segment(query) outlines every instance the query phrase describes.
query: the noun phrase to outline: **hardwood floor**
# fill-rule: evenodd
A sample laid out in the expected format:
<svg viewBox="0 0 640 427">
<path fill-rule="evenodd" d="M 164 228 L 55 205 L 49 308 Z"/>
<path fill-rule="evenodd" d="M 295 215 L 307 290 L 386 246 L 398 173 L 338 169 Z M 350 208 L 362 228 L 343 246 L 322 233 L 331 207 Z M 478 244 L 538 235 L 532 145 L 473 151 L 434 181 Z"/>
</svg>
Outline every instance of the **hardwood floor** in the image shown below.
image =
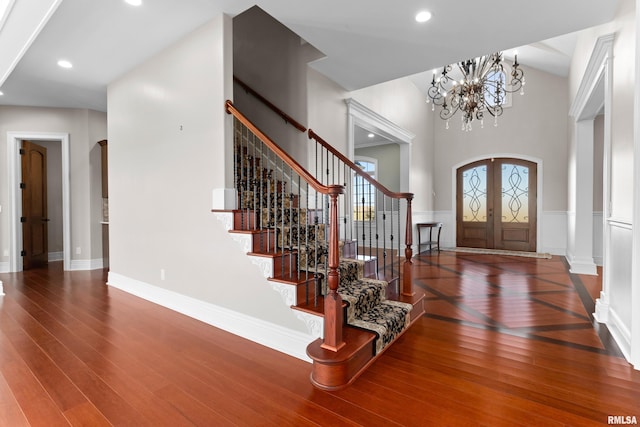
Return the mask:
<svg viewBox="0 0 640 427">
<path fill-rule="evenodd" d="M 6 295 L 0 298 L 0 426 L 116 425 L 155 426 L 284 425 L 442 426 L 473 425 L 501 426 L 528 425 L 607 425 L 608 416 L 635 416 L 640 423 L 640 374 L 623 359 L 604 328 L 592 326 L 593 298 L 598 295 L 599 283 L 593 278 L 570 275 L 561 257 L 549 260 L 445 252 L 415 257 L 414 284 L 427 292 L 426 314 L 347 389 L 332 394 L 314 389 L 309 382 L 310 364 L 266 348 L 104 285 L 105 272 L 62 272 L 58 262 L 48 269 L 16 274 L 0 274 Z"/>
</svg>

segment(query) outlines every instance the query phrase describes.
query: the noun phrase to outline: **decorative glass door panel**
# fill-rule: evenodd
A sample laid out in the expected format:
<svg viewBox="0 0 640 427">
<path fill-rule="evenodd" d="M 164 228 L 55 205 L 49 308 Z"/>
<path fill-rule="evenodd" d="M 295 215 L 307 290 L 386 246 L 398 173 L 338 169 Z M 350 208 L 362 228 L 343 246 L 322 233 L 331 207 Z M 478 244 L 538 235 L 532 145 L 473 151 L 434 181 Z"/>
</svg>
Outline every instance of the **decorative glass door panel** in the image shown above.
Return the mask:
<svg viewBox="0 0 640 427">
<path fill-rule="evenodd" d="M 502 172 L 502 222 L 513 223 L 528 223 L 529 219 L 529 212 L 528 208 L 529 204 L 529 179 L 528 181 L 529 167 L 513 164 L 504 163 L 501 168 Z"/>
<path fill-rule="evenodd" d="M 457 172 L 457 222 L 456 226 L 457 246 L 468 247 L 530 251 L 536 251 L 536 230 L 537 164 L 523 160 L 497 158 L 478 161 L 459 168 Z"/>
<path fill-rule="evenodd" d="M 469 222 L 487 222 L 487 168 L 484 164 L 467 170 L 462 174 L 463 182 L 463 220 Z"/>
</svg>

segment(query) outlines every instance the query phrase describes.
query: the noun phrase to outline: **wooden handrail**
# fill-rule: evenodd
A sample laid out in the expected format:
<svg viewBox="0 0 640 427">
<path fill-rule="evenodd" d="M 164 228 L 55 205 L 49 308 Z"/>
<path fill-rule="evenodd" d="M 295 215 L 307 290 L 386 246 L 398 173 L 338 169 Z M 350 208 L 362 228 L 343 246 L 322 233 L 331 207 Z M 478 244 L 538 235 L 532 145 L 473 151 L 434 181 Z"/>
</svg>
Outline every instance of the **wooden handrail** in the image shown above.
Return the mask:
<svg viewBox="0 0 640 427">
<path fill-rule="evenodd" d="M 245 126 L 250 130 L 275 153 L 282 159 L 302 178 L 311 185 L 314 190 L 323 194 L 340 194 L 344 193 L 344 187 L 341 185 L 330 185 L 326 186 L 321 183 L 285 151 L 252 123 L 238 110 L 235 107 L 231 101 L 227 100 L 225 104 L 226 112 L 234 116 Z"/>
<path fill-rule="evenodd" d="M 284 119 L 285 122 L 290 124 L 301 132 L 306 132 L 306 127 L 301 124 L 294 119 L 286 113 L 273 104 L 268 100 L 244 82 L 235 76 L 233 78 L 235 82 L 239 84 L 246 92 L 252 95 L 269 108 Z"/>
<path fill-rule="evenodd" d="M 308 135 L 309 139 L 314 139 L 318 142 L 325 148 L 367 181 L 386 196 L 396 199 L 406 199 L 413 198 L 413 193 L 405 192 L 394 192 L 386 188 L 386 187 L 366 173 L 359 167 L 345 156 L 323 139 L 311 129 L 308 129 Z"/>
</svg>

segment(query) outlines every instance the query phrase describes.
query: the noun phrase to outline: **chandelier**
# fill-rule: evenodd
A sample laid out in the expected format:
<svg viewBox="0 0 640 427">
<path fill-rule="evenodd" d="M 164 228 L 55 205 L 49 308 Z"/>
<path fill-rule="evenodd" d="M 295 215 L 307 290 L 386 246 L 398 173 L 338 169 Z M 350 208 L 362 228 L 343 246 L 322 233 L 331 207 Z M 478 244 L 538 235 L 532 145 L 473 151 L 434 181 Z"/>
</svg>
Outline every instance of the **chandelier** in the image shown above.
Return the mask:
<svg viewBox="0 0 640 427">
<path fill-rule="evenodd" d="M 462 130 L 468 131 L 472 129 L 471 123 L 476 118 L 483 127 L 485 111 L 494 116 L 494 126 L 497 126 L 497 119 L 503 112 L 503 107 L 507 94 L 519 91 L 524 95 L 524 73 L 519 67 L 516 54 L 510 73 L 511 79 L 510 84 L 506 85 L 506 76 L 502 52 L 498 52 L 443 67 L 441 75 L 437 78 L 435 69 L 431 86 L 428 90 L 427 103 L 432 102 L 432 111 L 437 106 L 441 107 L 440 116 L 446 123 L 446 128 L 449 129 L 449 119 L 459 111 L 462 113 Z M 457 75 L 459 70 L 460 75 L 453 78 L 451 74 Z"/>
</svg>

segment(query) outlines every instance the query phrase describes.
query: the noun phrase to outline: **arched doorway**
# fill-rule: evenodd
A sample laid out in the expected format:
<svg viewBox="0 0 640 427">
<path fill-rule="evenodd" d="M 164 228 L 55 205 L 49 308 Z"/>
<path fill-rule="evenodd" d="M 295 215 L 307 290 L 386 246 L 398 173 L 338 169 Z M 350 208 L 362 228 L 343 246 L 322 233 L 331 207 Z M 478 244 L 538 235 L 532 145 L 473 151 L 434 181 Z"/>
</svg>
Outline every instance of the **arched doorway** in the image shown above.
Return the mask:
<svg viewBox="0 0 640 427">
<path fill-rule="evenodd" d="M 537 164 L 526 160 L 513 158 L 490 158 L 473 162 L 458 168 L 456 174 L 456 246 L 465 247 L 527 251 L 536 251 L 537 227 Z"/>
</svg>

